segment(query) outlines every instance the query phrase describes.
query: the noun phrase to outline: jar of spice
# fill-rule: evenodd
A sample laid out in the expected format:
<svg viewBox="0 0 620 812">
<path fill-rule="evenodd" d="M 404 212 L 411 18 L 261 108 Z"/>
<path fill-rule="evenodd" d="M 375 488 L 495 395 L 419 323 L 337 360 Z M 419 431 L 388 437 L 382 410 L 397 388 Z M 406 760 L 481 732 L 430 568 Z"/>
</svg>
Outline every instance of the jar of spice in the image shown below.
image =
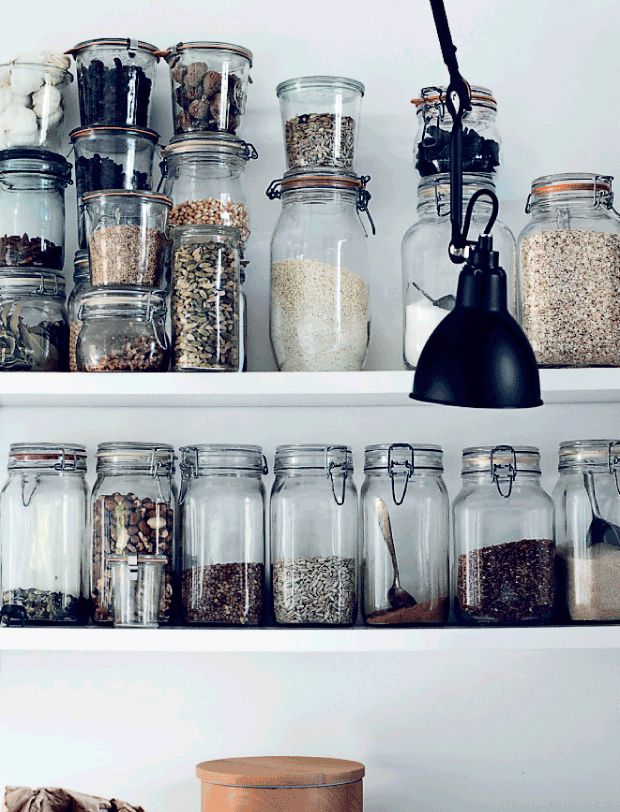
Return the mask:
<svg viewBox="0 0 620 812">
<path fill-rule="evenodd" d="M 8 624 L 76 624 L 86 619 L 84 602 L 87 592 L 82 589 L 88 582 L 88 571 L 84 569 L 84 547 L 87 513 L 87 495 L 85 482 L 86 462 L 86 448 L 77 445 L 33 444 L 10 444 L 7 480 L 0 496 L 0 522 L 2 621 Z"/>
<path fill-rule="evenodd" d="M 366 235 L 359 213 L 367 210 L 370 194 L 365 190 L 368 178 L 338 171 L 323 170 L 319 172 L 289 172 L 283 180 L 274 181 L 266 192 L 269 198 L 282 198 L 282 209 L 271 242 L 271 302 L 270 329 L 271 341 L 278 368 L 283 371 L 338 371 L 361 370 L 365 364 L 370 334 L 369 274 Z"/>
<path fill-rule="evenodd" d="M 83 294 L 92 289 L 90 281 L 90 266 L 88 252 L 82 248 L 76 252 L 74 260 L 73 287 L 68 299 L 67 307 L 69 322 L 69 369 L 73 372 L 78 371 L 77 362 L 77 343 L 82 323 L 80 318 L 80 314 Z"/>
<path fill-rule="evenodd" d="M 455 557 L 453 568 L 456 610 L 458 619 L 466 623 L 509 624 L 542 623 L 550 620 L 554 606 L 554 558 L 555 554 L 553 501 L 540 485 L 540 456 L 538 448 L 501 446 L 468 448 L 463 451 L 462 488 L 453 505 Z"/>
<path fill-rule="evenodd" d="M 112 619 L 110 556 L 164 556 L 166 560 L 163 591 L 158 621 L 163 622 L 171 619 L 173 592 L 176 588 L 176 547 L 175 524 L 176 515 L 175 458 L 173 447 L 161 444 L 120 442 L 99 444 L 97 452 L 97 479 L 91 496 L 92 534 L 92 584 L 93 618 L 96 623 L 111 623 Z"/>
<path fill-rule="evenodd" d="M 519 236 L 519 275 L 521 322 L 534 350 L 540 367 L 559 367 L 620 366 L 620 345 L 617 340 L 620 323 L 620 219 L 613 208 L 612 177 L 587 173 L 569 173 L 542 177 L 534 180 L 526 208 L 532 217 Z"/>
<path fill-rule="evenodd" d="M 439 446 L 399 444 L 367 446 L 365 454 L 365 479 L 361 493 L 364 547 L 364 615 L 368 625 L 395 625 L 427 623 L 446 623 L 449 612 L 449 582 L 450 508 L 448 494 L 443 478 L 443 452 Z"/>
<path fill-rule="evenodd" d="M 190 624 L 258 625 L 262 620 L 265 574 L 265 491 L 261 477 L 267 473 L 266 461 L 259 446 L 201 445 L 181 448 L 181 466 L 182 482 L 179 502 L 182 512 L 182 597 L 185 621 Z"/>
<path fill-rule="evenodd" d="M 620 616 L 620 440 L 580 440 L 561 443 L 559 450 L 559 478 L 553 495 L 555 507 L 561 598 L 571 620 L 587 622 L 618 622 Z"/>
<path fill-rule="evenodd" d="M 353 478 L 352 450 L 346 446 L 288 445 L 277 447 L 275 461 L 275 479 L 271 496 L 271 554 L 273 609 L 276 623 L 288 625 L 351 625 L 356 620 L 358 579 L 358 514 L 357 493 Z"/>
</svg>

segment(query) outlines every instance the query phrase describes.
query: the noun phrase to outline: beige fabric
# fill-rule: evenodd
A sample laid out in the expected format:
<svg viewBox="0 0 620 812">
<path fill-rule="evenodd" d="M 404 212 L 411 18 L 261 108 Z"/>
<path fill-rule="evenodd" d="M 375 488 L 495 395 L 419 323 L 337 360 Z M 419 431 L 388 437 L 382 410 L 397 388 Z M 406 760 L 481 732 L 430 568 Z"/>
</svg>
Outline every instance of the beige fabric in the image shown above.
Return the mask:
<svg viewBox="0 0 620 812">
<path fill-rule="evenodd" d="M 24 787 L 7 787 L 5 792 L 4 805 L 4 812 L 146 812 L 142 807 L 134 807 L 122 801 L 114 800 L 107 800 L 58 788 L 44 788 L 32 789 Z"/>
</svg>

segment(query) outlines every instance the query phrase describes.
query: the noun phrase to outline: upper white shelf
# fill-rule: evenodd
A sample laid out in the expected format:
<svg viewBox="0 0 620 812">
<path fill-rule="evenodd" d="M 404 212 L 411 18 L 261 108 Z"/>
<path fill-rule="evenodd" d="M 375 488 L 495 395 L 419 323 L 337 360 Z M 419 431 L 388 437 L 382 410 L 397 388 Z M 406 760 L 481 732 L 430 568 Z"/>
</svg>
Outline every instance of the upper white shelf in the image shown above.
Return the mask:
<svg viewBox="0 0 620 812">
<path fill-rule="evenodd" d="M 239 374 L 127 373 L 90 374 L 86 373 L 0 373 L 0 406 L 239 406 L 389 406 L 420 405 L 408 398 L 413 379 L 412 371 L 393 371 L 292 373 L 256 372 Z M 620 402 L 620 369 L 554 369 L 541 371 L 543 398 L 546 403 L 581 403 Z"/>
</svg>

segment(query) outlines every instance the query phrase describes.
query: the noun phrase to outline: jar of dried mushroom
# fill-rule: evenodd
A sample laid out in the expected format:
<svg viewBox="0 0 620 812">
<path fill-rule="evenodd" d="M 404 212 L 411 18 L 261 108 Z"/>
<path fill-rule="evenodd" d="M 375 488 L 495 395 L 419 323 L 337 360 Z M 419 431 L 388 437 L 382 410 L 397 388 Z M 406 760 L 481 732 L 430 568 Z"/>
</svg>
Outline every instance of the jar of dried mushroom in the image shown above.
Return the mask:
<svg viewBox="0 0 620 812">
<path fill-rule="evenodd" d="M 173 199 L 173 205 L 169 219 L 170 226 L 199 225 L 220 225 L 237 228 L 241 235 L 241 248 L 245 247 L 250 233 L 247 201 L 243 183 L 243 175 L 248 161 L 257 158 L 258 154 L 253 146 L 234 136 L 222 134 L 189 134 L 176 136 L 164 150 L 161 168 L 165 193 Z"/>
<path fill-rule="evenodd" d="M 267 471 L 266 461 L 259 446 L 200 445 L 181 448 L 181 468 L 182 482 L 179 500 L 182 526 L 182 599 L 185 622 L 191 624 L 259 625 L 262 619 L 265 572 L 265 494 L 262 477 Z"/>
<path fill-rule="evenodd" d="M 463 451 L 462 488 L 453 504 L 454 540 L 455 555 L 453 565 L 455 608 L 458 619 L 465 623 L 508 624 L 544 623 L 551 618 L 554 607 L 554 584 L 555 546 L 553 501 L 540 485 L 540 454 L 537 448 L 526 446 L 518 447 L 500 446 L 468 448 Z"/>
<path fill-rule="evenodd" d="M 271 566 L 273 610 L 276 623 L 286 625 L 352 625 L 356 619 L 358 596 L 358 513 L 357 492 L 353 479 L 353 463 L 351 449 L 345 446 L 288 445 L 277 447 L 275 461 L 275 480 L 271 495 Z"/>
<path fill-rule="evenodd" d="M 364 613 L 367 624 L 387 626 L 392 625 L 439 624 L 447 622 L 450 602 L 449 580 L 450 508 L 448 494 L 443 478 L 443 452 L 439 446 L 396 443 L 368 446 L 365 452 L 365 479 L 361 492 L 364 551 L 363 559 Z"/>
<path fill-rule="evenodd" d="M 166 292 L 145 288 L 94 288 L 83 294 L 78 319 L 82 322 L 77 343 L 76 356 L 78 370 L 86 372 L 159 372 L 168 370 L 170 351 L 170 344 L 166 331 Z"/>
<path fill-rule="evenodd" d="M 77 362 L 77 343 L 81 326 L 80 312 L 83 294 L 92 289 L 90 281 L 90 265 L 87 250 L 79 249 L 76 253 L 74 259 L 73 286 L 67 302 L 67 307 L 69 322 L 69 370 L 73 372 L 78 371 Z"/>
<path fill-rule="evenodd" d="M 111 623 L 113 619 L 110 561 L 110 556 L 164 556 L 167 562 L 164 568 L 164 582 L 160 605 L 159 622 L 171 620 L 173 607 L 173 595 L 176 588 L 176 542 L 175 529 L 176 511 L 175 462 L 174 447 L 162 444 L 121 442 L 99 444 L 97 452 L 97 479 L 91 496 L 92 588 L 93 618 L 96 623 Z"/>
<path fill-rule="evenodd" d="M 369 272 L 366 234 L 359 213 L 367 210 L 370 195 L 366 189 L 367 177 L 323 169 L 320 173 L 312 171 L 288 172 L 282 180 L 273 182 L 267 191 L 269 198 L 282 198 L 282 209 L 271 242 L 271 299 L 270 332 L 272 346 L 279 369 L 285 371 L 336 371 L 361 370 L 365 364 L 370 334 Z"/>
<path fill-rule="evenodd" d="M 65 223 L 65 187 L 71 183 L 71 166 L 63 156 L 46 150 L 35 148 L 15 148 L 0 151 L 0 266 L 37 266 L 62 271 L 64 263 Z"/>
<path fill-rule="evenodd" d="M 108 190 L 86 194 L 82 197 L 85 213 L 88 244 L 91 268 L 91 279 L 93 286 L 138 286 L 163 289 L 169 248 L 168 231 L 168 214 L 173 202 L 168 196 L 148 192 Z"/>
<path fill-rule="evenodd" d="M 531 343 L 540 366 L 565 367 L 620 366 L 620 295 L 620 219 L 613 208 L 612 177 L 587 173 L 569 173 L 541 177 L 533 181 L 526 209 L 532 218 L 520 235 L 518 244 L 521 323 Z"/>
<path fill-rule="evenodd" d="M 586 622 L 620 622 L 620 440 L 613 439 L 567 441 L 559 445 L 559 478 L 553 494 L 555 506 L 559 583 L 562 606 L 571 620 Z"/>
<path fill-rule="evenodd" d="M 0 522 L 2 621 L 8 624 L 75 624 L 86 620 L 85 602 L 88 592 L 88 563 L 84 553 L 88 501 L 85 482 L 86 452 L 84 447 L 76 445 L 42 443 L 28 444 L 11 444 L 9 452 L 8 479 L 0 496 Z"/>
<path fill-rule="evenodd" d="M 245 111 L 248 86 L 252 64 L 252 52 L 245 47 L 226 43 L 201 41 L 180 43 L 162 53 L 170 68 L 174 130 L 176 134 L 191 132 L 212 131 L 236 134 Z"/>
<path fill-rule="evenodd" d="M 361 101 L 365 91 L 364 85 L 359 81 L 342 77 L 320 76 L 309 76 L 286 80 L 278 85 L 276 93 L 280 101 L 288 169 L 297 169 L 311 167 L 332 167 L 353 171 L 360 118 Z"/>
</svg>

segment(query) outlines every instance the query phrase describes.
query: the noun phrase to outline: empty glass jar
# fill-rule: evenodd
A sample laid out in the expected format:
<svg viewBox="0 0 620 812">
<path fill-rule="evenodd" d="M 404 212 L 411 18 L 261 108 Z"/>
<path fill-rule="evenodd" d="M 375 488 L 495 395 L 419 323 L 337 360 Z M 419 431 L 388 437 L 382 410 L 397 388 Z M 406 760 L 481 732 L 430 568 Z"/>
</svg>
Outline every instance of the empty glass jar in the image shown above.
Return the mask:
<svg viewBox="0 0 620 812">
<path fill-rule="evenodd" d="M 76 253 L 74 259 L 73 287 L 68 299 L 67 306 L 69 325 L 69 369 L 73 372 L 78 371 L 77 360 L 77 343 L 82 323 L 80 316 L 83 295 L 91 289 L 90 276 L 90 265 L 87 250 L 80 249 Z"/>
<path fill-rule="evenodd" d="M 160 605 L 167 560 L 165 556 L 131 554 L 123 556 L 112 555 L 108 558 L 111 574 L 112 598 L 115 627 L 155 628 L 159 626 Z"/>
</svg>

